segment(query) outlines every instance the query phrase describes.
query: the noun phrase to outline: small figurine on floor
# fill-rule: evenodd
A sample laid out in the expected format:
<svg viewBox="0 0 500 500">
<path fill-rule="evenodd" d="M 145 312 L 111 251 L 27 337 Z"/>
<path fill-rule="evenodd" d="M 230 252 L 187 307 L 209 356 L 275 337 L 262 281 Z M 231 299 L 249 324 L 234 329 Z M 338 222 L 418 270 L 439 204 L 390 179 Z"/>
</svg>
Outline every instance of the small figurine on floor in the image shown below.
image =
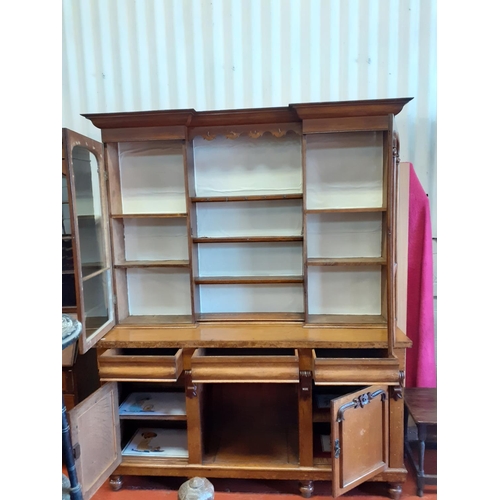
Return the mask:
<svg viewBox="0 0 500 500">
<path fill-rule="evenodd" d="M 178 492 L 178 500 L 214 500 L 214 487 L 206 478 L 194 477 L 182 484 Z"/>
</svg>

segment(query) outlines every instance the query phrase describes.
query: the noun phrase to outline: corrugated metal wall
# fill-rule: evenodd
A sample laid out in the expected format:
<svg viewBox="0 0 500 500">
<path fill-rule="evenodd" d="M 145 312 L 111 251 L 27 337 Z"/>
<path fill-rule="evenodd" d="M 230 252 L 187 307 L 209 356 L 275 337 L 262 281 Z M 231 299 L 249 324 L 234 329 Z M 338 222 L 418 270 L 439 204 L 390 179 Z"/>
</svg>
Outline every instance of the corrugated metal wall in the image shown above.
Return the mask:
<svg viewBox="0 0 500 500">
<path fill-rule="evenodd" d="M 401 141 L 401 159 L 413 163 L 420 180 L 430 199 L 434 236 L 437 236 L 436 211 L 436 0 L 64 0 L 62 21 L 63 35 L 63 126 L 97 139 L 101 134 L 80 113 L 130 111 L 177 108 L 213 109 L 279 106 L 300 102 L 403 97 L 415 97 L 396 119 Z"/>
</svg>

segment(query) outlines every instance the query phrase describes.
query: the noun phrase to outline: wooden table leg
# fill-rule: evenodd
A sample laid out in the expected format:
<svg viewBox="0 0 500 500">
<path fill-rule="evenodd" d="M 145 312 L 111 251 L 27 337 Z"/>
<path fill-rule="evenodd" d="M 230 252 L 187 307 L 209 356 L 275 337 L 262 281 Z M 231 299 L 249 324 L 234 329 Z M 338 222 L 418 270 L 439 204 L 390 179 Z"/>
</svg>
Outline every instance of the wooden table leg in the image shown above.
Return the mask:
<svg viewBox="0 0 500 500">
<path fill-rule="evenodd" d="M 70 434 L 70 429 L 67 417 L 65 404 L 63 395 L 62 402 L 62 445 L 63 457 L 68 473 L 70 484 L 70 496 L 71 500 L 83 500 L 81 488 L 77 476 L 73 453 L 73 451 Z"/>
<path fill-rule="evenodd" d="M 424 424 L 419 424 L 417 427 L 418 432 L 419 450 L 419 465 L 417 479 L 417 495 L 422 498 L 423 494 L 423 489 L 425 481 L 424 475 L 425 475 L 424 467 L 425 451 L 425 442 L 427 438 L 427 426 Z"/>
</svg>

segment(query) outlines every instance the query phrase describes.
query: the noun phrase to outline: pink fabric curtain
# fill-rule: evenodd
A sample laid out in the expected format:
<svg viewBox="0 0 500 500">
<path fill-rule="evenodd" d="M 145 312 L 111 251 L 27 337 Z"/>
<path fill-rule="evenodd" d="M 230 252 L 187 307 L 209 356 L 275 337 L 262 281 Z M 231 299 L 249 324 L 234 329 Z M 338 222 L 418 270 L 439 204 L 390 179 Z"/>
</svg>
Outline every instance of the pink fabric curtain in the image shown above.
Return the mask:
<svg viewBox="0 0 500 500">
<path fill-rule="evenodd" d="M 433 289 L 433 261 L 431 221 L 429 201 L 412 166 L 410 164 L 409 194 L 408 281 L 407 304 L 407 334 L 413 343 L 413 347 L 407 350 L 407 360 L 406 387 L 437 387 L 436 375 Z"/>
</svg>

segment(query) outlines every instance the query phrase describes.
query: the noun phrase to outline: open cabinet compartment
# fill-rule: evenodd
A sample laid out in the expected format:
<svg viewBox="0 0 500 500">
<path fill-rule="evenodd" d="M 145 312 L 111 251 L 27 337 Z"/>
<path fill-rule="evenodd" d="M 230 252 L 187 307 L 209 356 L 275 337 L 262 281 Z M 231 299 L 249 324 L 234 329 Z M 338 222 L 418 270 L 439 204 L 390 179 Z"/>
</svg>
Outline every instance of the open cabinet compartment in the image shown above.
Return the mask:
<svg viewBox="0 0 500 500">
<path fill-rule="evenodd" d="M 275 136 L 269 132 L 255 133 L 250 130 L 238 131 L 236 138 L 227 134 L 193 133 L 192 153 L 188 158 L 188 167 L 192 181 L 191 187 L 194 276 L 194 293 L 195 317 L 197 321 L 250 321 L 255 320 L 278 321 L 302 321 L 304 312 L 303 267 L 302 256 L 302 192 L 301 139 L 297 132 L 284 130 Z"/>
<path fill-rule="evenodd" d="M 120 209 L 112 211 L 112 215 L 149 214 L 186 214 L 186 206 L 183 145 L 181 141 L 146 141 L 144 142 L 122 142 L 118 144 L 119 169 L 113 172 L 113 176 L 120 184 Z"/>
<path fill-rule="evenodd" d="M 306 141 L 306 169 L 307 203 L 306 208 L 309 210 L 361 208 L 382 208 L 386 206 L 384 202 L 384 138 L 382 132 L 372 131 L 364 132 L 346 132 L 331 134 L 322 134 L 308 135 Z"/>
<path fill-rule="evenodd" d="M 209 133 L 202 136 L 197 135 L 193 138 L 194 198 L 208 198 L 276 195 L 285 197 L 302 193 L 301 143 L 299 134 L 292 132 L 277 138 L 268 132 L 257 135 L 250 131 L 235 138 L 229 138 L 222 135 L 212 138 Z"/>
<path fill-rule="evenodd" d="M 148 463 L 153 456 L 166 463 L 187 464 L 187 438 L 185 404 L 183 387 L 177 387 L 171 384 L 120 384 L 116 382 L 108 382 L 68 413 L 75 465 L 84 500 L 89 500 L 121 463 L 129 461 L 133 464 Z M 126 404 L 135 401 L 145 410 L 142 414 L 124 413 L 123 408 Z M 157 405 L 155 414 L 151 416 L 148 406 L 155 398 L 161 403 Z M 135 395 L 146 397 L 131 398 Z"/>
<path fill-rule="evenodd" d="M 297 400 L 297 385 L 265 383 L 240 384 L 236 383 L 223 384 L 204 384 L 205 390 L 204 453 L 203 464 L 210 465 L 230 466 L 237 464 L 242 465 L 250 463 L 258 467 L 298 467 Z"/>
<path fill-rule="evenodd" d="M 383 300 L 382 285 L 384 278 L 384 269 L 380 266 L 354 266 L 318 266 L 310 267 L 308 271 L 308 319 L 310 323 L 321 323 L 325 324 L 340 323 L 348 324 L 361 323 L 386 323 L 383 307 Z"/>
<path fill-rule="evenodd" d="M 192 324 L 192 303 L 190 277 L 189 269 L 170 267 L 148 267 L 117 269 L 115 273 L 116 278 L 122 285 L 127 293 L 118 297 L 117 304 L 120 323 L 130 325 L 153 324 Z"/>
<path fill-rule="evenodd" d="M 123 383 L 119 385 L 120 398 L 119 415 L 121 427 L 122 442 L 122 456 L 126 460 L 139 460 L 151 458 L 187 462 L 188 457 L 187 434 L 187 421 L 186 398 L 184 388 L 184 383 L 181 379 L 180 383 L 172 383 L 158 382 L 151 383 L 143 382 Z"/>
</svg>

